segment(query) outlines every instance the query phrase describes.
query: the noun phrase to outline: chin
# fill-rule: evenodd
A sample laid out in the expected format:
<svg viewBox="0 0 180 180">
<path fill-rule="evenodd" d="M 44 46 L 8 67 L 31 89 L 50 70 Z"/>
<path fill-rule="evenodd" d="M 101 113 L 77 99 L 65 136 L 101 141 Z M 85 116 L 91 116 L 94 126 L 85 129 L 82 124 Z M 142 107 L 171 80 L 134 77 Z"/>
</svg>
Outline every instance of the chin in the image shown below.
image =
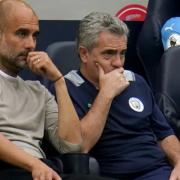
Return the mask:
<svg viewBox="0 0 180 180">
<path fill-rule="evenodd" d="M 19 68 L 23 69 L 28 67 L 26 61 L 20 61 L 16 64 Z"/>
</svg>

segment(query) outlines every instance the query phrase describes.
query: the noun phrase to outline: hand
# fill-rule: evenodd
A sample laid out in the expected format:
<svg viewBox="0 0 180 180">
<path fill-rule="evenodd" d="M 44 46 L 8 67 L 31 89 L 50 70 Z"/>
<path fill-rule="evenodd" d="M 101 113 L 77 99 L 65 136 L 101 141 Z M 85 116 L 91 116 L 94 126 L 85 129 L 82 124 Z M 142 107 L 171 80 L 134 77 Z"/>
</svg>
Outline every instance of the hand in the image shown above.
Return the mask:
<svg viewBox="0 0 180 180">
<path fill-rule="evenodd" d="M 97 64 L 99 71 L 99 86 L 100 90 L 103 90 L 106 95 L 107 96 L 111 96 L 109 97 L 113 98 L 119 94 L 123 91 L 129 86 L 129 82 L 125 79 L 124 74 L 123 75 L 124 69 L 122 68 L 118 68 L 110 72 L 105 74 L 105 73 L 102 67 L 98 64 Z"/>
<path fill-rule="evenodd" d="M 33 180 L 62 180 L 59 176 L 54 170 L 49 167 L 44 163 L 38 159 L 39 160 L 36 160 L 32 166 L 32 174 Z"/>
<path fill-rule="evenodd" d="M 172 170 L 169 180 L 180 180 L 180 163 L 177 163 L 173 170 Z"/>
<path fill-rule="evenodd" d="M 61 73 L 53 63 L 52 61 L 47 54 L 48 53 L 35 51 L 34 52 L 30 52 L 28 55 L 27 60 L 28 67 L 35 73 L 40 75 L 52 81 L 63 75 Z"/>
</svg>

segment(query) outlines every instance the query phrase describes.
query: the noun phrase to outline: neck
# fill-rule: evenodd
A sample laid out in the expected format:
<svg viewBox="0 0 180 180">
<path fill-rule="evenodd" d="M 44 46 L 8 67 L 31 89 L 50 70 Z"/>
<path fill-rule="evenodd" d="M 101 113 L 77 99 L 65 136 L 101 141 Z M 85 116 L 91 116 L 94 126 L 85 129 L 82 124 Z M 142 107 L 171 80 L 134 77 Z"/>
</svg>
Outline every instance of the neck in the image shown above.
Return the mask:
<svg viewBox="0 0 180 180">
<path fill-rule="evenodd" d="M 11 76 L 16 77 L 18 74 L 20 70 L 20 69 L 17 68 L 8 64 L 9 63 L 2 63 L 2 61 L 0 61 L 0 70 L 1 70 L 7 74 Z"/>
<path fill-rule="evenodd" d="M 98 80 L 96 80 L 90 76 L 87 72 L 88 71 L 86 71 L 82 68 L 81 67 L 80 71 L 85 78 L 94 85 L 96 89 L 99 89 L 99 84 Z"/>
</svg>

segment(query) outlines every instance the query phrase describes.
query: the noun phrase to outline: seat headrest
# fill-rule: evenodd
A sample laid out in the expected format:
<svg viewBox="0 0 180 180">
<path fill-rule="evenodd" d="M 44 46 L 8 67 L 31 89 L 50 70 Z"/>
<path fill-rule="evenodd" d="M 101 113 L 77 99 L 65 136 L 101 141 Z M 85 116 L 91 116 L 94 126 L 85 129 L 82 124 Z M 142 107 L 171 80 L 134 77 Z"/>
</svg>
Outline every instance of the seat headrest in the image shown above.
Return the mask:
<svg viewBox="0 0 180 180">
<path fill-rule="evenodd" d="M 180 46 L 176 46 L 168 49 L 163 55 L 161 59 L 160 64 L 158 70 L 159 73 L 157 77 L 158 82 L 158 92 L 161 92 L 168 95 L 172 99 L 176 100 L 176 102 L 179 106 L 180 107 L 180 85 L 180 75 L 179 71 L 180 67 Z"/>
</svg>

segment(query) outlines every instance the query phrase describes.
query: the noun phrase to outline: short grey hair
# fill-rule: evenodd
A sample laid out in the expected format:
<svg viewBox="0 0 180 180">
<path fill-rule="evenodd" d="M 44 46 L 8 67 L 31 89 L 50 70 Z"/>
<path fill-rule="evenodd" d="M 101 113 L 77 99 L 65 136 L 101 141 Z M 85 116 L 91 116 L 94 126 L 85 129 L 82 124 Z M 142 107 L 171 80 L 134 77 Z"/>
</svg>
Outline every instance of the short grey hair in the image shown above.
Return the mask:
<svg viewBox="0 0 180 180">
<path fill-rule="evenodd" d="M 76 41 L 77 45 L 77 49 L 79 49 L 80 46 L 84 46 L 85 47 L 90 51 L 95 47 L 98 36 L 101 32 L 109 32 L 119 36 L 123 36 L 124 35 L 128 37 L 129 30 L 128 29 L 127 25 L 117 17 L 111 16 L 110 14 L 101 12 L 92 12 L 83 18 L 80 23 L 79 27 Z"/>
</svg>

